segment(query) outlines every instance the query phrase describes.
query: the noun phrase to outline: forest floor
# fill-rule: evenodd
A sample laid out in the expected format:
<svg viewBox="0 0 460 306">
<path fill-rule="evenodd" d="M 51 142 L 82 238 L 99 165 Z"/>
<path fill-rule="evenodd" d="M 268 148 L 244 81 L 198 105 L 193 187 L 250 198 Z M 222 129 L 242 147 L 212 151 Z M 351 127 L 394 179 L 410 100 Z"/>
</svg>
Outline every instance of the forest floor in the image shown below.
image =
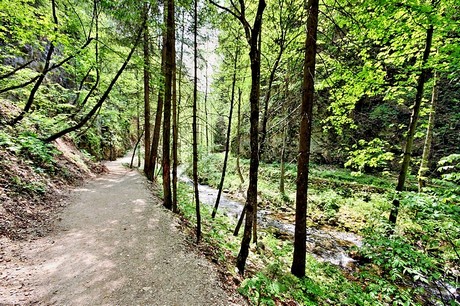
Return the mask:
<svg viewBox="0 0 460 306">
<path fill-rule="evenodd" d="M 219 273 L 215 265 L 196 252 L 178 228 L 178 219 L 161 207 L 161 201 L 153 196 L 144 177 L 134 170 L 129 170 L 122 165 L 128 159 L 105 163 L 110 172 L 93 179 L 72 191 L 66 207 L 62 212 L 54 230 L 46 236 L 26 241 L 0 238 L 1 253 L 0 264 L 0 305 L 22 305 L 29 304 L 52 305 L 239 305 L 246 303 L 241 296 L 225 287 L 225 283 L 219 279 Z"/>
</svg>

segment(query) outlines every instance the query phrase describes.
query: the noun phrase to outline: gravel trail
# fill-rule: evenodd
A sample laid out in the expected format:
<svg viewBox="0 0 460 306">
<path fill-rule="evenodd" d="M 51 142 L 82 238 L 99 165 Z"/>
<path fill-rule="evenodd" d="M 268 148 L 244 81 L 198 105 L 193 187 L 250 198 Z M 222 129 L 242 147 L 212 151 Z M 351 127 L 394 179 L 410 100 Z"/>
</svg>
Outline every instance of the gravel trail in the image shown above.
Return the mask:
<svg viewBox="0 0 460 306">
<path fill-rule="evenodd" d="M 159 200 L 153 197 L 147 186 L 146 180 L 136 171 L 125 168 L 121 164 L 128 161 L 126 158 L 105 164 L 111 172 L 90 181 L 72 192 L 69 205 L 65 208 L 56 229 L 51 235 L 29 242 L 21 242 L 9 247 L 10 256 L 9 260 L 0 261 L 0 305 L 28 304 L 53 305 L 234 305 L 235 296 L 229 295 L 222 289 L 215 270 L 207 260 L 195 254 L 187 244 L 184 236 L 177 228 L 177 222 L 170 212 L 163 209 Z"/>
</svg>

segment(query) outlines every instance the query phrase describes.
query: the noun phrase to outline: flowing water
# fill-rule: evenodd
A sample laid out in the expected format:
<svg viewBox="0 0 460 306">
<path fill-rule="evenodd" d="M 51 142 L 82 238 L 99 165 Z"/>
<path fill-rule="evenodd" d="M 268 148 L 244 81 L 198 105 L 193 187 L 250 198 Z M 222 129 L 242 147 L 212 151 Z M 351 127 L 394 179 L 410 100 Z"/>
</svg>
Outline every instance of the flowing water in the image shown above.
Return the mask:
<svg viewBox="0 0 460 306">
<path fill-rule="evenodd" d="M 347 232 L 342 232 L 329 229 L 321 229 L 310 227 L 307 230 L 306 246 L 308 252 L 320 261 L 328 262 L 335 265 L 347 268 L 355 261 L 349 254 L 350 247 L 362 247 L 362 238 L 355 234 Z M 295 225 L 285 220 L 280 220 L 276 218 L 273 211 L 267 210 L 258 210 L 258 225 L 273 231 L 278 235 L 289 239 L 293 239 Z M 233 199 L 223 193 L 220 200 L 218 212 L 227 216 L 236 223 L 243 209 L 244 205 L 243 201 Z M 446 301 L 459 299 L 458 290 L 443 281 L 438 284 L 430 285 L 422 284 L 428 292 Z M 214 207 L 217 196 L 218 190 L 209 186 L 199 184 L 199 191 L 200 203 Z M 185 173 L 185 167 L 181 165 L 178 169 L 178 174 L 179 180 L 190 185 L 194 183 Z M 439 294 L 440 290 L 443 292 Z"/>
<path fill-rule="evenodd" d="M 307 251 L 319 260 L 329 262 L 335 265 L 346 267 L 355 260 L 348 255 L 348 251 L 351 247 L 356 246 L 360 247 L 362 243 L 360 237 L 352 233 L 329 230 L 324 230 L 311 227 L 307 229 Z M 286 236 L 291 239 L 293 238 L 295 226 L 283 220 L 277 220 L 271 210 L 258 210 L 258 225 L 264 228 L 273 229 L 279 235 Z M 240 215 L 244 207 L 244 203 L 230 198 L 223 193 L 220 200 L 218 212 L 223 214 L 236 221 Z M 199 192 L 200 202 L 213 207 L 217 197 L 218 190 L 206 185 L 199 185 Z M 191 185 L 192 183 L 191 179 L 186 176 L 184 169 L 181 166 L 178 170 L 178 176 L 181 181 Z"/>
</svg>

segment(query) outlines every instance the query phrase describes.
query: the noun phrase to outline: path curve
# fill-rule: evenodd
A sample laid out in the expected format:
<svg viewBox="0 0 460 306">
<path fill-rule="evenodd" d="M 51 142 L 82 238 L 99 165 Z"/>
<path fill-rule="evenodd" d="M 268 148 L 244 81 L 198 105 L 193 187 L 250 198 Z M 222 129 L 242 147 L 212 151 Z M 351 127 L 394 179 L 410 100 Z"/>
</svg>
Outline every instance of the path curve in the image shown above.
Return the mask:
<svg viewBox="0 0 460 306">
<path fill-rule="evenodd" d="M 147 186 L 146 180 L 136 171 L 125 168 L 121 164 L 130 161 L 125 158 L 106 164 L 110 172 L 91 181 L 73 191 L 68 206 L 62 213 L 62 218 L 53 234 L 32 242 L 22 242 L 21 249 L 22 256 L 20 262 L 4 266 L 0 286 L 0 304 L 85 305 L 237 305 L 231 302 L 232 298 L 222 289 L 216 273 L 211 265 L 207 260 L 196 255 L 186 243 L 184 235 L 177 230 L 177 221 L 171 213 L 163 209 L 159 200 L 153 197 Z"/>
</svg>

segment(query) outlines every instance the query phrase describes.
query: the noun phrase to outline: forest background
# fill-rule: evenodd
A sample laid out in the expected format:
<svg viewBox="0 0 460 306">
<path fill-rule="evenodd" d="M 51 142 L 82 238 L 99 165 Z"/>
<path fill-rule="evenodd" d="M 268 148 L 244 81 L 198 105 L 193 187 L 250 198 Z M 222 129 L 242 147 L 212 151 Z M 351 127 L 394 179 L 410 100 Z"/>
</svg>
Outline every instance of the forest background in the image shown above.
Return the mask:
<svg viewBox="0 0 460 306">
<path fill-rule="evenodd" d="M 250 2 L 131 1 L 1 0 L 0 5 L 0 166 L 1 172 L 0 235 L 20 239 L 40 213 L 27 205 L 31 198 L 40 199 L 53 190 L 50 179 L 70 180 L 75 176 L 59 160 L 62 154 L 56 147 L 59 140 L 77 146 L 88 160 L 116 159 L 134 146 L 142 162 L 137 165 L 159 188 L 165 206 L 189 219 L 197 240 L 214 247 L 216 262 L 229 267 L 236 263 L 242 275 L 249 259 L 250 267 L 239 289 L 254 304 L 296 301 L 302 304 L 454 304 L 458 298 L 460 249 L 460 154 L 458 144 L 460 140 L 460 3 L 455 0 L 433 0 L 381 1 L 377 0 L 319 1 L 277 0 Z M 306 254 L 306 226 L 352 232 L 363 238 L 361 247 L 346 245 L 347 253 L 356 260 L 353 266 L 337 267 Z M 246 216 L 242 239 L 231 235 L 236 220 L 215 217 L 221 192 L 245 202 Z M 269 210 L 277 219 L 296 226 L 294 243 L 281 229 L 257 228 L 257 209 Z M 215 210 L 199 205 L 198 182 L 220 189 Z M 195 189 L 181 182 L 177 171 L 180 164 L 193 179 Z"/>
</svg>

